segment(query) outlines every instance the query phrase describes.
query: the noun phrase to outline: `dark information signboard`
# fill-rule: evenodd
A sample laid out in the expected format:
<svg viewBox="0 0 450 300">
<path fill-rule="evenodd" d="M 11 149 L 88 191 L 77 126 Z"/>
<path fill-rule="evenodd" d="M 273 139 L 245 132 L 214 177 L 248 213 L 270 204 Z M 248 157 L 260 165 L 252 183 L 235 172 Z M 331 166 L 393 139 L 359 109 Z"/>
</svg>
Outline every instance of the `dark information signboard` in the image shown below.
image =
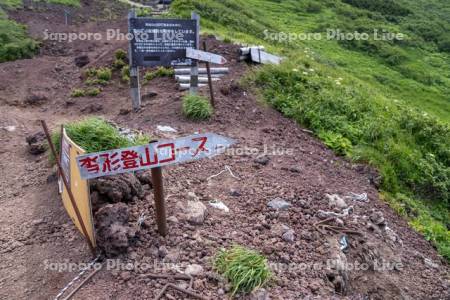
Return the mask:
<svg viewBox="0 0 450 300">
<path fill-rule="evenodd" d="M 130 32 L 133 36 L 131 41 L 132 61 L 132 66 L 135 67 L 141 66 L 145 67 L 156 66 L 169 66 L 180 65 L 191 66 L 194 60 L 186 58 L 186 48 L 191 48 L 198 49 L 197 41 L 198 29 L 196 20 L 165 19 L 130 18 Z"/>
</svg>

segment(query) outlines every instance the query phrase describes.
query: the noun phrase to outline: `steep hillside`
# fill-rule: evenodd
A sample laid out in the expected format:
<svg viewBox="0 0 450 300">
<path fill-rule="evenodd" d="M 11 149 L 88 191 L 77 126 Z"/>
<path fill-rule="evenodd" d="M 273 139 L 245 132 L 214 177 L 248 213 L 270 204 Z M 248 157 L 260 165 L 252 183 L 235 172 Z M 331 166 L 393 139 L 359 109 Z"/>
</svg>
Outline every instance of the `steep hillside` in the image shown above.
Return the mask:
<svg viewBox="0 0 450 300">
<path fill-rule="evenodd" d="M 386 198 L 399 213 L 410 219 L 413 226 L 434 241 L 444 256 L 450 257 L 449 233 L 450 167 L 450 132 L 448 124 L 450 117 L 450 79 L 449 28 L 450 4 L 446 1 L 375 1 L 355 0 L 333 1 L 278 1 L 260 0 L 244 1 L 234 0 L 223 2 L 214 1 L 178 0 L 171 6 L 174 14 L 187 16 L 191 10 L 199 11 L 203 18 L 202 24 L 206 30 L 220 35 L 225 39 L 264 45 L 270 50 L 288 58 L 281 67 L 268 67 L 252 75 L 248 82 L 260 88 L 261 95 L 278 110 L 313 130 L 330 147 L 338 153 L 376 166 L 382 176 L 381 188 Z M 358 34 L 367 33 L 368 39 L 355 40 Z"/>
</svg>

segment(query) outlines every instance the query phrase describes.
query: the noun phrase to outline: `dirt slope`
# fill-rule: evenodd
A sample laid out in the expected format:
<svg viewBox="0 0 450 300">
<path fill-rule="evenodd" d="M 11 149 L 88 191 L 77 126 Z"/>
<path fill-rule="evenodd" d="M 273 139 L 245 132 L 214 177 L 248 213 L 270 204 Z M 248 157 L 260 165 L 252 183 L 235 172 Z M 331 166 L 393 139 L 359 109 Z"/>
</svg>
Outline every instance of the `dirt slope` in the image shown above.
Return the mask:
<svg viewBox="0 0 450 300">
<path fill-rule="evenodd" d="M 116 122 L 122 126 L 141 130 L 154 137 L 171 137 L 156 130 L 156 125 L 169 125 L 179 130 L 173 137 L 209 131 L 237 139 L 239 149 L 257 149 L 260 155 L 265 147 L 276 152 L 262 159 L 252 151 L 248 154 L 227 154 L 208 160 L 167 168 L 164 172 L 169 216 L 176 216 L 169 221 L 170 233 L 166 239 L 159 237 L 155 229 L 152 195 L 129 206 L 134 223 L 143 212 L 147 218 L 136 245 L 120 258 L 124 261 L 135 263 L 147 262 L 156 267 L 165 262 L 173 262 L 182 269 L 188 264 L 201 264 L 205 271 L 195 280 L 194 289 L 212 299 L 223 299 L 227 287 L 211 274 L 210 260 L 219 248 L 239 243 L 262 251 L 274 265 L 290 268 L 274 272 L 277 278 L 267 289 L 273 299 L 325 298 L 374 299 L 449 299 L 448 265 L 440 259 L 431 245 L 415 232 L 378 197 L 375 173 L 337 157 L 309 133 L 271 109 L 258 102 L 252 92 L 243 90 L 235 83 L 251 67 L 236 61 L 237 46 L 222 44 L 209 37 L 210 50 L 228 57 L 231 74 L 216 85 L 217 105 L 214 117 L 208 122 L 194 123 L 181 116 L 181 92 L 177 92 L 175 80 L 157 78 L 143 87 L 143 95 L 156 91 L 156 96 L 144 100 L 144 108 L 138 113 L 123 114 L 131 105 L 126 86 L 116 78 L 98 97 L 73 100 L 68 97 L 72 88 L 81 85 L 80 72 L 73 62 L 77 55 L 87 52 L 94 64 L 105 65 L 112 57 L 112 50 L 125 45 L 118 42 L 99 41 L 64 45 L 61 51 L 49 51 L 58 45 L 45 45 L 43 54 L 33 59 L 0 64 L 0 206 L 0 299 L 48 299 L 54 297 L 78 272 L 57 272 L 46 269 L 47 262 L 65 262 L 84 263 L 91 260 L 87 247 L 62 208 L 51 168 L 45 155 L 35 156 L 28 154 L 25 140 L 26 136 L 40 130 L 38 120 L 45 119 L 51 127 L 92 114 L 99 115 Z M 143 279 L 138 276 L 154 270 L 135 270 L 130 272 L 103 270 L 77 294 L 76 299 L 154 299 L 165 281 Z M 340 251 L 338 241 L 341 236 L 330 231 L 319 232 L 313 225 L 323 218 L 318 210 L 330 211 L 329 202 L 325 194 L 346 195 L 350 192 L 368 194 L 368 202 L 362 202 L 346 199 L 346 206 L 354 206 L 354 213 L 342 219 L 346 227 L 362 232 L 364 236 L 348 235 L 350 247 L 346 253 Z M 209 209 L 203 225 L 192 225 L 184 221 L 183 216 L 189 192 L 194 192 Z M 372 267 L 367 270 L 341 271 L 326 267 L 313 268 L 313 264 L 322 264 L 330 259 L 343 263 L 364 263 Z M 126 28 L 125 22 L 91 23 L 61 29 L 71 31 L 102 30 L 109 28 Z M 288 210 L 279 212 L 269 209 L 267 202 L 280 197 L 293 205 Z M 208 205 L 208 201 L 220 199 L 231 209 L 227 214 Z M 26 18 L 18 13 L 16 17 L 31 23 L 39 23 L 40 14 L 26 11 Z M 282 223 L 294 231 L 294 241 L 287 241 L 280 233 Z M 382 261 L 397 265 L 396 269 L 373 271 L 373 265 Z M 44 95 L 46 99 L 35 105 L 23 104 L 28 97 L 35 94 Z M 58 19 L 46 18 L 49 28 L 61 28 Z M 227 172 L 208 180 L 210 176 L 217 174 L 229 165 L 236 179 Z M 385 221 L 375 226 L 374 215 L 383 214 Z M 275 150 L 288 150 L 289 154 L 281 155 Z M 94 114 L 93 103 L 102 105 Z M 172 299 L 182 299 L 181 295 L 172 293 Z M 167 249 L 168 255 L 161 255 L 162 249 Z"/>
</svg>

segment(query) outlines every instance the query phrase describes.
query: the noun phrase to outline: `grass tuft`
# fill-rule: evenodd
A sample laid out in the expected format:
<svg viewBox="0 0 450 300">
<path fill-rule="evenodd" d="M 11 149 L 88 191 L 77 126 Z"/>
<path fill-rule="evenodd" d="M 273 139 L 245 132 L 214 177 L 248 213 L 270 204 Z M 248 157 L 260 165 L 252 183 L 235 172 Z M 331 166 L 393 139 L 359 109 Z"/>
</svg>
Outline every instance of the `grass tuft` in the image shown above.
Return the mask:
<svg viewBox="0 0 450 300">
<path fill-rule="evenodd" d="M 145 144 L 151 139 L 145 135 L 136 135 L 131 138 L 121 135 L 117 127 L 102 118 L 94 117 L 92 118 L 88 118 L 77 122 L 66 124 L 65 128 L 68 135 L 75 143 L 89 153 L 109 150 Z M 58 131 L 52 134 L 52 140 L 58 152 L 60 151 L 60 132 Z M 54 157 L 50 159 L 54 162 Z"/>
<path fill-rule="evenodd" d="M 159 67 L 155 70 L 146 72 L 145 76 L 144 74 L 144 79 L 147 81 L 149 81 L 155 78 L 166 77 L 170 77 L 174 76 L 174 70 L 170 68 L 160 67 Z"/>
<path fill-rule="evenodd" d="M 102 80 L 107 81 L 111 80 L 112 76 L 112 70 L 110 68 L 104 67 L 103 68 L 99 68 L 96 75 L 99 80 Z"/>
<path fill-rule="evenodd" d="M 205 120 L 210 118 L 213 113 L 213 109 L 209 101 L 205 98 L 201 96 L 195 95 L 187 95 L 183 97 L 182 111 L 185 116 L 190 119 L 195 120 Z"/>
<path fill-rule="evenodd" d="M 99 88 L 94 87 L 92 88 L 91 88 L 86 91 L 86 95 L 91 97 L 95 97 L 99 95 L 101 93 L 101 89 Z"/>
<path fill-rule="evenodd" d="M 236 245 L 227 250 L 224 249 L 219 252 L 214 259 L 214 269 L 228 280 L 232 288 L 231 293 L 233 297 L 237 293 L 250 293 L 254 290 L 266 284 L 271 279 L 272 275 L 267 262 L 267 259 L 256 251 L 245 248 L 241 246 Z"/>
<path fill-rule="evenodd" d="M 72 91 L 70 96 L 74 98 L 83 97 L 86 95 L 85 91 L 82 89 L 76 89 L 72 90 Z"/>
</svg>

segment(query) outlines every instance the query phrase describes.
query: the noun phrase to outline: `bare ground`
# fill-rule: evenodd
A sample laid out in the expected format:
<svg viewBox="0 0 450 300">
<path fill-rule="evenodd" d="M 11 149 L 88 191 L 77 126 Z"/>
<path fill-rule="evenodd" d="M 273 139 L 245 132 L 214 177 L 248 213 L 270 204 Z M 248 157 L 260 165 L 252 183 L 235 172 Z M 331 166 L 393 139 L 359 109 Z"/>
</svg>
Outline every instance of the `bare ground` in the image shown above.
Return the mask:
<svg viewBox="0 0 450 300">
<path fill-rule="evenodd" d="M 205 272 L 195 280 L 194 287 L 196 291 L 213 299 L 224 299 L 225 284 L 215 281 L 211 268 L 211 259 L 219 248 L 237 243 L 256 249 L 266 255 L 271 263 L 289 266 L 288 270 L 275 272 L 275 279 L 267 289 L 273 299 L 326 298 L 373 299 L 449 299 L 448 264 L 440 258 L 431 244 L 413 230 L 380 199 L 374 183 L 374 173 L 336 156 L 311 134 L 262 103 L 249 91 L 245 91 L 235 83 L 252 67 L 235 61 L 237 46 L 223 44 L 208 37 L 211 50 L 228 57 L 231 74 L 216 85 L 217 105 L 214 116 L 209 122 L 193 123 L 181 115 L 181 95 L 173 79 L 158 78 L 143 86 L 143 93 L 156 92 L 157 96 L 144 101 L 144 108 L 138 113 L 123 114 L 131 106 L 127 88 L 116 76 L 98 97 L 72 99 L 68 96 L 73 87 L 81 86 L 80 71 L 74 64 L 74 56 L 87 53 L 95 65 L 105 65 L 111 62 L 113 49 L 126 46 L 122 43 L 101 41 L 67 44 L 63 47 L 45 44 L 43 53 L 33 59 L 0 64 L 0 175 L 0 241 L 0 299 L 51 299 L 79 272 L 56 272 L 45 268 L 47 262 L 63 262 L 86 263 L 92 259 L 84 242 L 63 209 L 46 155 L 34 156 L 28 153 L 25 141 L 26 136 L 40 130 L 38 119 L 45 119 L 52 127 L 90 115 L 102 116 L 122 126 L 140 130 L 154 137 L 171 137 L 156 130 L 156 125 L 169 125 L 179 130 L 174 136 L 183 136 L 198 132 L 214 132 L 238 140 L 237 148 L 276 149 L 292 149 L 293 155 L 270 155 L 266 166 L 255 161 L 256 155 L 224 155 L 208 160 L 165 168 L 164 175 L 169 216 L 178 217 L 169 221 L 170 233 L 165 239 L 158 236 L 155 226 L 152 195 L 129 205 L 133 224 L 143 212 L 148 217 L 136 243 L 120 259 L 125 262 L 159 264 L 163 262 L 157 250 L 164 246 L 178 267 L 194 263 L 202 265 Z M 77 299 L 153 299 L 166 282 L 139 278 L 143 273 L 156 271 L 136 269 L 130 272 L 103 270 L 75 295 Z M 321 219 L 318 210 L 330 210 L 325 193 L 346 195 L 351 192 L 368 194 L 369 202 L 346 201 L 355 208 L 353 214 L 343 219 L 345 226 L 362 232 L 363 236 L 349 235 L 350 248 L 344 255 L 339 249 L 339 235 L 329 231 L 319 232 L 313 225 Z M 368 270 L 354 270 L 343 273 L 323 268 L 313 269 L 312 264 L 322 264 L 333 258 L 342 261 L 372 264 L 377 261 L 402 264 L 397 269 L 380 271 Z M 195 226 L 184 221 L 182 214 L 189 192 L 194 192 L 209 209 L 204 224 Z M 89 23 L 63 28 L 58 18 L 49 14 L 45 26 L 53 30 L 83 31 L 125 27 L 125 22 Z M 388 227 L 397 235 L 397 239 L 376 226 L 370 229 L 367 225 L 373 212 L 381 212 Z M 267 202 L 279 196 L 293 205 L 285 212 L 277 212 L 267 208 Z M 280 224 L 285 224 L 296 232 L 294 242 L 285 242 L 276 231 Z M 29 24 L 40 24 L 42 13 L 28 12 L 14 16 Z M 46 95 L 47 100 L 35 106 L 25 105 L 23 100 L 36 92 Z M 207 205 L 211 199 L 220 199 L 231 209 L 227 214 Z M 210 176 L 219 173 L 227 164 L 239 180 L 226 173 L 209 180 Z M 172 299 L 183 299 L 182 295 L 171 292 Z M 101 104 L 101 110 L 93 112 L 93 104 Z"/>
</svg>

